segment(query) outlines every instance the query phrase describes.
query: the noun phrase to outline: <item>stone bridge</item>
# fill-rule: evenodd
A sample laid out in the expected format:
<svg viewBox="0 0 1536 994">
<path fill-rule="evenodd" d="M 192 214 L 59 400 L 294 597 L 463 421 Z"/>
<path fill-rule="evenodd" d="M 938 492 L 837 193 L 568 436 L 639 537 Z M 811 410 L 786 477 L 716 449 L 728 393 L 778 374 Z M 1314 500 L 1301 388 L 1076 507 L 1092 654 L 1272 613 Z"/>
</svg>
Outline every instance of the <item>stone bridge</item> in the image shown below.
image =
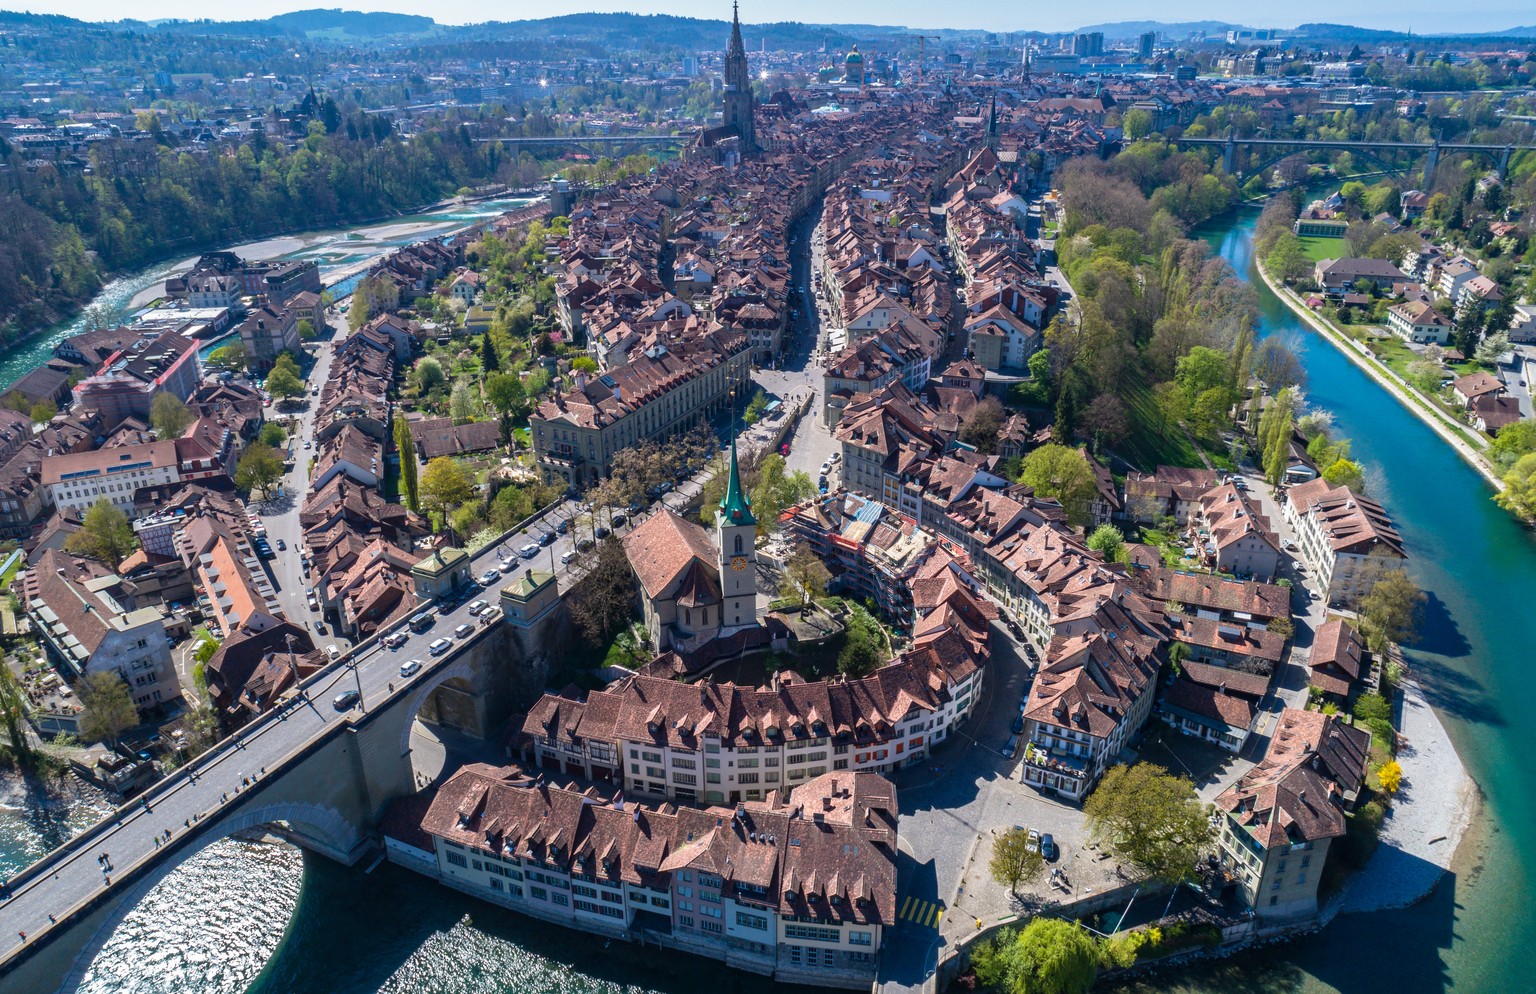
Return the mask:
<svg viewBox="0 0 1536 994">
<path fill-rule="evenodd" d="M 383 856 L 376 825 L 391 801 L 417 791 L 410 737 L 416 719 L 484 738 L 495 731 L 521 698 L 543 686 L 549 638 L 557 637 L 564 616 L 553 576 L 533 573 L 501 591 L 503 618 L 491 625 L 476 625 L 464 605 L 443 612 L 435 627 L 388 652 L 374 639 L 305 681 L 301 691 L 6 883 L 0 916 L 0 994 L 72 994 L 116 926 L 150 890 L 208 845 L 239 833 L 261 828 L 348 866 Z M 474 631 L 434 658 L 426 645 L 461 623 L 474 624 Z M 338 714 L 332 697 L 347 690 L 360 690 L 362 705 Z M 399 677 L 399 663 L 413 657 L 425 663 L 409 680 Z"/>
<path fill-rule="evenodd" d="M 1249 172 L 1257 174 L 1289 156 L 1306 151 L 1348 151 L 1370 160 L 1393 176 L 1402 176 L 1412 171 L 1416 163 L 1423 161 L 1423 181 L 1426 189 L 1431 186 L 1441 155 L 1451 153 L 1481 155 L 1496 167 L 1500 179 L 1505 178 L 1513 154 L 1533 151 L 1535 145 L 1487 145 L 1466 143 L 1365 141 L 1239 137 L 1229 135 L 1224 137 L 1175 138 L 1173 144 L 1185 147 L 1216 147 L 1221 149 L 1223 168 L 1231 175 L 1238 175 L 1237 150 L 1241 148 L 1258 152 L 1261 162 Z"/>
</svg>

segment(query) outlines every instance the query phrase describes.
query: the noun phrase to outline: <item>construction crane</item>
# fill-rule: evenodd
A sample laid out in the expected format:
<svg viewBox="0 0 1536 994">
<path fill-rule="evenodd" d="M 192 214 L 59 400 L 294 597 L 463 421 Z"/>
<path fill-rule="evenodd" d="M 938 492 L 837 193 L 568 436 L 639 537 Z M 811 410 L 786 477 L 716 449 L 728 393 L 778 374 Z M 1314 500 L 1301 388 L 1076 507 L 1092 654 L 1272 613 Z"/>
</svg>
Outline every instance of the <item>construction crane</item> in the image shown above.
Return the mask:
<svg viewBox="0 0 1536 994">
<path fill-rule="evenodd" d="M 919 79 L 920 83 L 925 81 L 925 65 L 924 60 L 925 44 L 926 40 L 942 41 L 939 36 L 909 35 L 919 41 Z"/>
</svg>

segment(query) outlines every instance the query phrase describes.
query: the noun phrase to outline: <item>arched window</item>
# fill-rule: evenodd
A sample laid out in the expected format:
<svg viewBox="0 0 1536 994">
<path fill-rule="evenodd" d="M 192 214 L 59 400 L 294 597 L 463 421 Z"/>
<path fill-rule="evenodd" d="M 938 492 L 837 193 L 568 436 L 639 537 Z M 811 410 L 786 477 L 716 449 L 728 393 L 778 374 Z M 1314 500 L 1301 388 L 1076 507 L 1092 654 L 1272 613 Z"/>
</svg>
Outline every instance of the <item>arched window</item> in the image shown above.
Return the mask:
<svg viewBox="0 0 1536 994">
<path fill-rule="evenodd" d="M 735 554 L 741 554 L 743 550 L 743 537 L 738 533 L 735 537 Z"/>
<path fill-rule="evenodd" d="M 691 627 L 691 609 L 685 609 L 685 625 Z"/>
</svg>

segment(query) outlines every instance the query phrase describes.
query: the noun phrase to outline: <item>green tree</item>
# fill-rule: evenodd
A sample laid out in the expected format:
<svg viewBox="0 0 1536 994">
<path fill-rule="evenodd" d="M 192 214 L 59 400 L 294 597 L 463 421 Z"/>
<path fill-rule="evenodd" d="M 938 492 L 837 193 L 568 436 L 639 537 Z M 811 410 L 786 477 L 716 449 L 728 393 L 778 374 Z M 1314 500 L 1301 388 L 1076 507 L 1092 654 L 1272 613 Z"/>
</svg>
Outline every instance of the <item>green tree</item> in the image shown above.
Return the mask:
<svg viewBox="0 0 1536 994">
<path fill-rule="evenodd" d="M 488 374 L 501 369 L 500 359 L 491 335 L 486 333 L 481 340 L 481 362 L 482 372 Z"/>
<path fill-rule="evenodd" d="M 1045 861 L 1037 845 L 1031 849 L 1026 829 L 1014 827 L 994 837 L 989 862 L 989 870 L 994 880 L 1009 887 L 1016 895 L 1020 883 L 1034 881 L 1044 871 Z"/>
<path fill-rule="evenodd" d="M 10 666 L 0 663 L 0 724 L 4 727 L 10 743 L 12 755 L 20 765 L 29 765 L 33 751 L 27 733 L 26 695 Z"/>
<path fill-rule="evenodd" d="M 597 374 L 598 366 L 596 361 L 593 357 L 586 355 L 579 355 L 570 360 L 570 367 L 572 371 L 581 371 L 591 375 Z"/>
<path fill-rule="evenodd" d="M 518 420 L 528 414 L 528 397 L 521 381 L 515 373 L 494 373 L 486 378 L 485 387 L 487 397 L 493 406 L 504 415 Z"/>
<path fill-rule="evenodd" d="M 32 421 L 37 424 L 48 424 L 58 413 L 58 406 L 50 400 L 44 399 L 31 405 L 29 412 Z"/>
<path fill-rule="evenodd" d="M 158 439 L 167 440 L 179 438 L 194 419 L 192 414 L 181 400 L 175 394 L 167 392 L 160 392 L 155 395 L 150 412 L 150 422 Z"/>
<path fill-rule="evenodd" d="M 1194 878 L 1196 861 L 1212 841 L 1214 833 L 1206 810 L 1189 779 L 1169 774 L 1164 768 L 1148 763 L 1120 764 L 1111 768 L 1084 804 L 1091 836 L 1113 857 L 1135 869 L 1142 877 L 1178 884 Z"/>
<path fill-rule="evenodd" d="M 1426 595 L 1415 585 L 1404 570 L 1388 570 L 1377 578 L 1360 602 L 1358 619 L 1361 632 L 1372 651 L 1383 652 L 1389 643 L 1401 643 L 1413 639 L 1419 607 L 1426 601 Z"/>
<path fill-rule="evenodd" d="M 417 362 L 414 372 L 414 376 L 418 389 L 422 394 L 426 394 L 446 384 L 446 376 L 441 365 L 436 358 L 424 357 Z"/>
<path fill-rule="evenodd" d="M 275 448 L 283 445 L 286 440 L 286 433 L 280 424 L 273 422 L 268 422 L 263 425 L 257 440 L 262 444 Z"/>
<path fill-rule="evenodd" d="M 755 424 L 764 414 L 769 403 L 766 393 L 760 388 L 755 392 L 744 411 L 742 417 L 745 424 L 750 425 Z"/>
<path fill-rule="evenodd" d="M 139 724 L 139 716 L 127 685 L 114 669 L 85 674 L 75 688 L 82 707 L 79 717 L 80 736 L 84 740 L 90 742 L 100 741 L 114 747 L 123 733 Z"/>
<path fill-rule="evenodd" d="M 114 568 L 137 547 L 137 539 L 126 515 L 103 495 L 85 512 L 80 530 L 69 536 L 65 543 L 66 550 L 72 553 L 96 558 Z"/>
<path fill-rule="evenodd" d="M 257 442 L 247 447 L 236 466 L 235 481 L 238 488 L 249 492 L 260 490 L 264 497 L 270 497 L 275 486 L 283 479 L 283 460 L 274 448 Z"/>
<path fill-rule="evenodd" d="M 266 380 L 266 390 L 274 399 L 285 400 L 300 396 L 304 393 L 305 388 L 297 366 L 290 357 L 285 354 L 279 356 Z"/>
<path fill-rule="evenodd" d="M 400 461 L 401 472 L 400 487 L 408 509 L 414 512 L 419 512 L 418 477 L 418 464 L 416 452 L 408 423 L 403 415 L 397 413 L 393 427 L 393 435 Z"/>
<path fill-rule="evenodd" d="M 1106 562 L 1125 562 L 1129 558 L 1122 533 L 1114 525 L 1104 524 L 1095 529 L 1087 539 L 1086 544 L 1090 549 L 1100 552 Z"/>
<path fill-rule="evenodd" d="M 1322 476 L 1326 481 L 1335 486 L 1345 486 L 1359 494 L 1363 494 L 1365 489 L 1365 482 L 1363 474 L 1363 469 L 1359 463 L 1346 458 L 1341 458 L 1336 460 L 1322 472 Z"/>
<path fill-rule="evenodd" d="M 1057 499 L 1067 511 L 1069 523 L 1082 525 L 1088 522 L 1092 503 L 1098 491 L 1096 476 L 1082 451 L 1077 448 L 1054 444 L 1046 444 L 1025 455 L 1020 481 L 1033 489 L 1038 496 Z"/>
<path fill-rule="evenodd" d="M 448 457 L 437 457 L 429 462 L 420 477 L 419 498 L 422 509 L 445 519 L 450 511 L 474 497 L 475 491 L 474 482 L 456 461 Z"/>
<path fill-rule="evenodd" d="M 1122 125 L 1126 138 L 1134 142 L 1146 137 L 1152 132 L 1154 120 L 1150 112 L 1139 108 L 1132 108 L 1123 115 Z"/>
<path fill-rule="evenodd" d="M 1100 958 L 1099 942 L 1077 923 L 1049 917 L 1036 917 L 1020 931 L 1004 931 L 994 943 L 984 944 L 975 959 L 978 980 L 986 987 L 1012 994 L 1087 994 L 1096 981 Z"/>
<path fill-rule="evenodd" d="M 845 624 L 844 643 L 837 660 L 838 672 L 850 678 L 859 678 L 872 672 L 884 662 L 885 639 L 875 619 L 862 609 L 854 605 Z"/>
<path fill-rule="evenodd" d="M 1527 419 L 1516 422 L 1502 429 L 1493 441 L 1490 450 L 1495 462 L 1502 466 L 1513 466 L 1522 456 L 1536 451 L 1536 420 Z"/>
<path fill-rule="evenodd" d="M 209 356 L 207 364 L 211 369 L 235 373 L 244 372 L 249 366 L 249 356 L 243 344 L 236 342 L 215 349 Z"/>
<path fill-rule="evenodd" d="M 780 592 L 783 597 L 794 597 L 803 606 L 825 595 L 827 582 L 831 579 L 830 573 L 815 552 L 803 542 L 796 546 L 795 550 L 785 562 Z"/>
<path fill-rule="evenodd" d="M 313 323 L 308 318 L 298 320 L 296 328 L 302 343 L 314 340 L 318 335 Z"/>
<path fill-rule="evenodd" d="M 1536 451 L 1522 455 L 1504 475 L 1505 488 L 1495 496 L 1496 503 L 1527 521 L 1536 521 Z"/>
</svg>

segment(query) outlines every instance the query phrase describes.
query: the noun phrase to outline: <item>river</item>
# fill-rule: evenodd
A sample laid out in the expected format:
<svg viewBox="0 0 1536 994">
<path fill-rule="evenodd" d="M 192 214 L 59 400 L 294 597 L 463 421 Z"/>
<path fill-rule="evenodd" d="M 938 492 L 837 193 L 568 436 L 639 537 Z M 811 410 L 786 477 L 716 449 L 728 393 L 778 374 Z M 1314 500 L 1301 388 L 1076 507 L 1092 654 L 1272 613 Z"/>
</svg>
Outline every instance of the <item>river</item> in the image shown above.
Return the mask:
<svg viewBox="0 0 1536 994">
<path fill-rule="evenodd" d="M 349 275 L 364 264 L 398 247 L 438 235 L 452 234 L 485 219 L 517 209 L 531 202 L 527 199 L 495 199 L 440 208 L 385 221 L 340 229 L 302 233 L 235 245 L 231 249 L 247 259 L 316 260 L 324 283 L 343 294 L 350 291 L 358 276 Z M 124 322 L 157 295 L 157 288 L 169 277 L 189 269 L 196 257 L 161 264 L 109 281 L 80 315 L 60 322 L 25 339 L 0 356 L 0 384 L 7 385 L 51 358 L 56 342 L 86 330 L 88 310 L 97 309 L 114 322 Z"/>
<path fill-rule="evenodd" d="M 1536 942 L 1536 914 L 1528 900 L 1536 843 L 1536 712 L 1536 668 L 1529 665 L 1536 636 L 1536 540 L 1490 501 L 1487 485 L 1427 428 L 1326 343 L 1315 337 L 1252 275 L 1250 255 L 1256 211 L 1243 211 L 1200 233 L 1259 289 L 1263 334 L 1294 333 L 1307 343 L 1308 401 L 1332 411 L 1367 470 L 1371 493 L 1385 505 L 1407 542 L 1414 579 L 1432 594 L 1409 663 L 1444 718 L 1469 770 L 1488 795 L 1482 823 L 1467 835 L 1454 870 L 1431 897 L 1409 910 L 1339 917 L 1321 934 L 1258 953 L 1129 986 L 1129 990 L 1221 994 L 1440 993 L 1451 990 L 1491 994 L 1533 990 L 1522 952 Z M 290 849 L 229 841 L 208 848 L 148 897 L 121 926 L 86 978 L 88 994 L 366 994 L 383 991 L 419 994 L 689 992 L 701 989 L 750 992 L 769 990 L 769 984 L 690 957 L 634 950 L 536 922 L 477 902 L 388 864 L 366 875 Z M 29 829 L 0 815 L 0 856 Z"/>
</svg>

